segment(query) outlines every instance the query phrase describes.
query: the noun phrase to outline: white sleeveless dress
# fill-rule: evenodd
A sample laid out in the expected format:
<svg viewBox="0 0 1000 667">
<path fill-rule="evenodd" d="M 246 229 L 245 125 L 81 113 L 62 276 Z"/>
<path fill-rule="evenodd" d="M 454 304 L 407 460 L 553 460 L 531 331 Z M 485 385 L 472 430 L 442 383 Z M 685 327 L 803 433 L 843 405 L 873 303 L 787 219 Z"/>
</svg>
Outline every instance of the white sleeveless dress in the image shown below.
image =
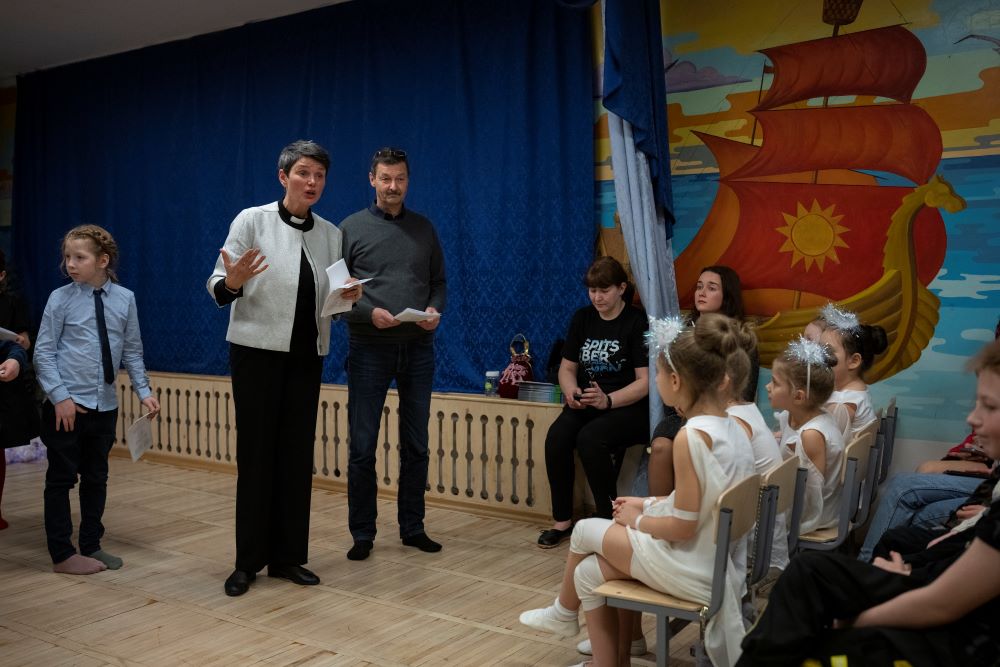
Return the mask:
<svg viewBox="0 0 1000 667">
<path fill-rule="evenodd" d="M 824 412 L 810 420 L 797 429 L 793 429 L 789 424 L 787 410 L 776 414 L 781 426 L 780 444 L 783 457 L 797 456 L 801 466 L 808 471 L 804 504 L 800 526 L 800 534 L 836 525 L 838 519 L 839 505 L 842 487 L 840 483 L 839 475 L 843 460 L 845 445 L 843 433 L 831 415 Z M 819 471 L 800 445 L 801 435 L 806 430 L 816 430 L 824 437 L 826 444 L 826 466 L 824 471 Z"/>
<path fill-rule="evenodd" d="M 848 390 L 834 391 L 825 406 L 826 411 L 832 415 L 843 433 L 845 442 L 850 442 L 852 436 L 877 419 L 869 391 L 865 390 Z M 846 407 L 851 404 L 856 406 L 855 413 L 852 419 Z"/>
<path fill-rule="evenodd" d="M 781 463 L 783 459 L 776 438 L 755 403 L 730 405 L 726 410 L 729 414 L 742 420 L 748 424 L 752 431 L 750 441 L 753 453 L 755 472 L 763 475 Z M 769 566 L 784 570 L 788 563 L 787 521 L 786 512 L 776 516 L 773 537 L 773 544 Z"/>
<path fill-rule="evenodd" d="M 720 495 L 729 487 L 754 472 L 750 444 L 745 432 L 736 421 L 727 417 L 698 416 L 689 419 L 685 426 L 691 458 L 702 492 L 697 529 L 693 538 L 682 542 L 669 542 L 627 527 L 627 531 L 633 550 L 633 576 L 654 589 L 682 598 L 709 603 L 715 552 L 715 534 L 712 522 L 713 510 Z M 727 574 L 728 586 L 722 607 L 706 626 L 706 650 L 714 665 L 722 667 L 735 663 L 740 654 L 740 643 L 745 632 L 740 607 L 740 594 L 746 578 L 745 568 L 739 572 L 731 557 Z M 671 494 L 652 504 L 644 513 L 651 516 L 673 516 L 675 495 Z M 711 450 L 698 431 L 706 433 L 712 440 Z"/>
</svg>

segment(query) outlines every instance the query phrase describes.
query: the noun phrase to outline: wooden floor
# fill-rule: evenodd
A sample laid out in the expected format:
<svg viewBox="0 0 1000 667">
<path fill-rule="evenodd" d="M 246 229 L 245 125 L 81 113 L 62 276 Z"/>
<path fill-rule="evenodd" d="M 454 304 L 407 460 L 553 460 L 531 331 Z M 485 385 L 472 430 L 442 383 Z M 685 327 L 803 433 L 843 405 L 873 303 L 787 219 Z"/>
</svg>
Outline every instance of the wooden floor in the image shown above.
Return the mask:
<svg viewBox="0 0 1000 667">
<path fill-rule="evenodd" d="M 577 638 L 564 640 L 531 631 L 516 621 L 520 611 L 550 603 L 557 589 L 567 546 L 545 551 L 534 546 L 540 526 L 428 507 L 427 532 L 445 545 L 441 554 L 426 554 L 399 544 L 394 504 L 380 500 L 380 534 L 370 559 L 353 563 L 344 557 L 351 543 L 346 524 L 346 496 L 314 490 L 309 567 L 323 579 L 319 587 L 300 587 L 261 575 L 244 597 L 226 598 L 221 587 L 233 564 L 234 475 L 112 458 L 103 548 L 125 559 L 124 568 L 89 576 L 52 574 L 41 523 L 45 462 L 9 465 L 2 512 L 12 527 L 0 532 L 0 665 L 404 665 L 572 665 L 583 659 L 574 649 Z M 689 626 L 671 642 L 673 665 L 692 665 L 688 650 L 695 634 Z M 651 617 L 645 617 L 646 635 L 652 649 Z M 633 662 L 652 665 L 652 653 Z"/>
</svg>

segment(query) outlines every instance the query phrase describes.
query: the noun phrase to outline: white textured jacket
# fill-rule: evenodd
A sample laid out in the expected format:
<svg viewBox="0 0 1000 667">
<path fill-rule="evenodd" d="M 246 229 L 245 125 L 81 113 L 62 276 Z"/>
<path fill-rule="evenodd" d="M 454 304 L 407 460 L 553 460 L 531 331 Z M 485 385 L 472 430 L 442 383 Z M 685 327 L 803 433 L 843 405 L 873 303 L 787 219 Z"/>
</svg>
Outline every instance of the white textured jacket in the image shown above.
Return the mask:
<svg viewBox="0 0 1000 667">
<path fill-rule="evenodd" d="M 327 355 L 329 348 L 331 318 L 320 316 L 322 305 L 329 290 L 326 268 L 343 257 L 341 233 L 338 228 L 313 212 L 314 226 L 307 232 L 302 232 L 284 223 L 279 216 L 277 201 L 265 205 L 243 209 L 232 222 L 224 247 L 233 262 L 248 249 L 258 247 L 266 258 L 267 269 L 243 284 L 243 295 L 231 304 L 230 319 L 226 340 L 244 346 L 276 351 L 289 351 L 297 297 L 301 252 L 303 248 L 311 266 L 316 288 L 315 312 L 318 334 L 316 343 L 318 355 Z M 226 277 L 221 254 L 206 286 L 214 301 L 216 283 Z"/>
</svg>

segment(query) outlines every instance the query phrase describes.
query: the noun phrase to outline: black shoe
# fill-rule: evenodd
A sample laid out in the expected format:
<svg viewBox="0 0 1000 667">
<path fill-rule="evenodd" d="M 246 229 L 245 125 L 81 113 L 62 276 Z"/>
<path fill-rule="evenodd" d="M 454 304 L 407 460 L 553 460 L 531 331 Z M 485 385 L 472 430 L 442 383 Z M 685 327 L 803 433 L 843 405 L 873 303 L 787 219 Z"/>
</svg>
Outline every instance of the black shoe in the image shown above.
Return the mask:
<svg viewBox="0 0 1000 667">
<path fill-rule="evenodd" d="M 309 570 L 299 565 L 272 565 L 268 566 L 268 576 L 274 578 L 280 578 L 288 580 L 296 584 L 306 586 L 316 585 L 320 583 L 319 577 Z"/>
<path fill-rule="evenodd" d="M 572 527 L 562 530 L 553 528 L 541 531 L 540 535 L 537 542 L 541 548 L 552 548 L 558 546 L 564 540 L 570 537 L 572 533 Z"/>
<path fill-rule="evenodd" d="M 242 571 L 237 569 L 225 580 L 224 588 L 226 595 L 233 597 L 240 596 L 247 592 L 251 583 L 257 578 L 255 573 Z"/>
<path fill-rule="evenodd" d="M 402 543 L 406 546 L 416 547 L 424 552 L 433 553 L 441 551 L 442 545 L 432 540 L 424 533 L 420 533 L 409 537 L 402 538 Z"/>
<path fill-rule="evenodd" d="M 347 558 L 351 560 L 358 561 L 367 559 L 373 547 L 373 541 L 369 540 L 357 540 L 347 554 Z"/>
</svg>

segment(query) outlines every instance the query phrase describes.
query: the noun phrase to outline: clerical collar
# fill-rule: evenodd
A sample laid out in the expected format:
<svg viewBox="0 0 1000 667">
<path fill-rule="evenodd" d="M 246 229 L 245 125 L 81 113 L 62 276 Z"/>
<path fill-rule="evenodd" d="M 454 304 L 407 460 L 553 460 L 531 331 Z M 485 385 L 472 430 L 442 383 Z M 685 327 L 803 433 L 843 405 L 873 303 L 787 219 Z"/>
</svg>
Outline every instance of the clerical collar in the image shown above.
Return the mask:
<svg viewBox="0 0 1000 667">
<path fill-rule="evenodd" d="M 314 227 L 314 221 L 310 207 L 304 219 L 292 215 L 284 205 L 282 200 L 278 200 L 278 204 L 279 216 L 283 222 L 294 228 L 303 232 L 308 232 Z"/>
<path fill-rule="evenodd" d="M 370 213 L 379 218 L 390 221 L 398 220 L 405 217 L 407 211 L 403 205 L 398 215 L 394 215 L 379 208 L 375 202 L 369 208 Z"/>
</svg>

